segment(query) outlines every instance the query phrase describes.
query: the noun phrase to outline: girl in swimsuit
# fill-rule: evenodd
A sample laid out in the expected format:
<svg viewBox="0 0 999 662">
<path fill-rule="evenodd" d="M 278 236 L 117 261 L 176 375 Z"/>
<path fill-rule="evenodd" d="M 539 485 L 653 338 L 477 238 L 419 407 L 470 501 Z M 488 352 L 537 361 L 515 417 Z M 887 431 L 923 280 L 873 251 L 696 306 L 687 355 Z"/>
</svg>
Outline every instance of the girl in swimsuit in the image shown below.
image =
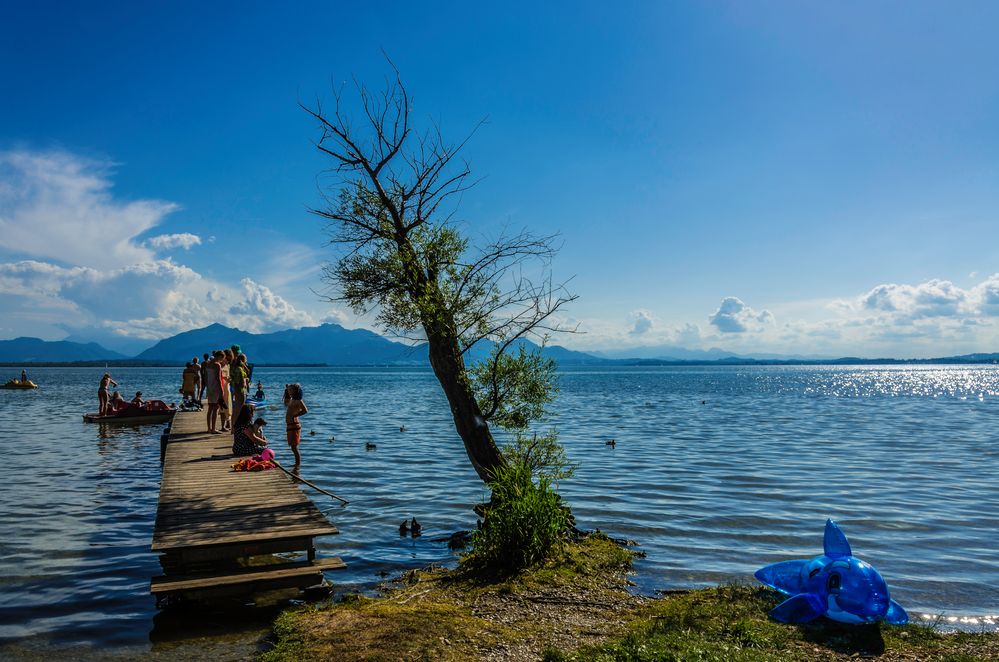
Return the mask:
<svg viewBox="0 0 999 662">
<path fill-rule="evenodd" d="M 285 391 L 285 401 L 287 405 L 286 418 L 286 424 L 288 444 L 292 451 L 295 458 L 295 468 L 300 467 L 301 459 L 299 449 L 302 425 L 299 420 L 299 416 L 307 414 L 308 410 L 303 400 L 303 394 L 301 384 L 287 384 Z"/>
<path fill-rule="evenodd" d="M 99 402 L 99 415 L 104 415 L 108 413 L 109 390 L 110 385 L 118 386 L 109 373 L 104 373 L 100 383 L 98 394 Z"/>
</svg>

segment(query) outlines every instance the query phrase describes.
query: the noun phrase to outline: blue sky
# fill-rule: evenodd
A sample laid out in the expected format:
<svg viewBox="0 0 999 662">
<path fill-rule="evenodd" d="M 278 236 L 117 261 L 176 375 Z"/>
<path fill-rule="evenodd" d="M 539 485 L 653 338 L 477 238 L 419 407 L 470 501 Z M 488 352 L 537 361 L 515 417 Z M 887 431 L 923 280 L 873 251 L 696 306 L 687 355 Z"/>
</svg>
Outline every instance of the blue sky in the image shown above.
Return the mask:
<svg viewBox="0 0 999 662">
<path fill-rule="evenodd" d="M 297 103 L 329 98 L 331 86 L 355 79 L 377 86 L 388 71 L 380 49 L 391 55 L 414 99 L 417 121 L 434 118 L 456 139 L 488 117 L 466 149 L 475 173 L 486 177 L 463 201 L 460 217 L 471 236 L 485 236 L 501 225 L 562 234 L 564 245 L 554 267 L 581 297 L 566 313 L 585 333 L 560 340 L 572 348 L 605 349 L 661 345 L 809 355 L 927 356 L 999 349 L 999 43 L 993 38 L 999 7 L 993 3 L 848 2 L 662 3 L 505 3 L 501 8 L 452 3 L 294 3 L 293 8 L 261 3 L 41 3 L 7 5 L 0 34 L 0 337 L 91 338 L 122 349 L 147 345 L 155 338 L 216 321 L 258 331 L 330 321 L 366 327 L 370 322 L 318 299 L 319 267 L 329 256 L 320 222 L 305 211 L 319 202 L 315 178 L 327 165 L 311 146 L 317 129 Z"/>
</svg>

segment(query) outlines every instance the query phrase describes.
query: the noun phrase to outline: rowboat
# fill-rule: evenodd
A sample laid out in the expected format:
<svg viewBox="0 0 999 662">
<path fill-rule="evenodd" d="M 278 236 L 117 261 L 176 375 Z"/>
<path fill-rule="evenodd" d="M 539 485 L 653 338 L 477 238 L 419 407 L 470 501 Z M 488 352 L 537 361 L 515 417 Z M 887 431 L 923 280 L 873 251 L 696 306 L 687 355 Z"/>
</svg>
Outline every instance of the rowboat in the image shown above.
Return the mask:
<svg viewBox="0 0 999 662">
<path fill-rule="evenodd" d="M 88 413 L 83 415 L 83 422 L 109 424 L 125 424 L 134 425 L 160 423 L 171 421 L 178 409 L 174 406 L 169 406 L 159 400 L 150 400 L 139 406 L 130 403 L 126 406 L 104 415 L 97 413 Z"/>
</svg>

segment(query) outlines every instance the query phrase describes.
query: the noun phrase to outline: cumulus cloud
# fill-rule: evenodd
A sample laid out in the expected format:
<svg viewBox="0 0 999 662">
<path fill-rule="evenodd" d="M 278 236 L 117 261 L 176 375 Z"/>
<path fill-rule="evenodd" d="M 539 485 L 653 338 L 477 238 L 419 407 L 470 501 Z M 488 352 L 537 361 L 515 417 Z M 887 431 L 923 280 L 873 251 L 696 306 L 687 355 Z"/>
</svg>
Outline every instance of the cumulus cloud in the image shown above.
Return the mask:
<svg viewBox="0 0 999 662">
<path fill-rule="evenodd" d="M 98 268 L 117 267 L 153 259 L 152 252 L 135 241 L 136 237 L 158 225 L 167 215 L 179 208 L 177 204 L 156 200 L 117 201 L 111 194 L 111 164 L 82 158 L 65 152 L 32 152 L 16 150 L 0 152 L 0 181 L 6 181 L 0 189 L 0 248 L 38 258 L 46 258 L 69 264 Z"/>
<path fill-rule="evenodd" d="M 156 250 L 170 250 L 176 248 L 182 248 L 189 251 L 193 246 L 202 244 L 201 238 L 197 235 L 190 233 L 177 233 L 154 236 L 145 241 L 144 244 Z"/>
<path fill-rule="evenodd" d="M 206 278 L 187 266 L 157 256 L 157 252 L 191 248 L 202 243 L 201 236 L 189 233 L 163 233 L 141 241 L 137 238 L 160 224 L 166 215 L 178 208 L 174 203 L 153 200 L 121 201 L 112 196 L 111 165 L 62 152 L 0 151 L 0 254 L 30 255 L 34 259 L 0 262 L 0 300 L 22 320 L 35 320 L 32 330 L 42 321 L 57 328 L 103 329 L 117 337 L 153 339 L 216 322 L 255 332 L 316 324 L 316 320 L 264 284 L 245 278 L 236 286 Z M 265 275 L 264 282 L 283 282 Z"/>
<path fill-rule="evenodd" d="M 757 312 L 735 297 L 725 297 L 716 312 L 708 318 L 710 324 L 716 327 L 721 333 L 741 333 L 758 330 L 765 325 L 772 325 L 774 321 L 773 315 L 767 310 Z"/>
<path fill-rule="evenodd" d="M 565 337 L 558 342 L 583 351 L 604 350 L 619 354 L 625 350 L 674 346 L 690 349 L 708 349 L 715 347 L 740 354 L 767 353 L 830 357 L 847 356 L 884 357 L 936 357 L 976 352 L 996 351 L 999 340 L 999 272 L 965 287 L 941 278 L 915 283 L 882 283 L 848 297 L 781 302 L 771 310 L 755 310 L 736 297 L 724 298 L 705 326 L 664 321 L 638 311 L 617 321 L 588 318 L 581 320 L 581 335 Z M 648 323 L 650 317 L 653 324 L 639 334 Z"/>
<path fill-rule="evenodd" d="M 651 331 L 655 323 L 654 319 L 650 311 L 644 310 L 637 310 L 631 313 L 631 318 L 633 322 L 632 328 L 628 333 L 632 336 L 640 336 Z"/>
<path fill-rule="evenodd" d="M 936 320 L 937 323 L 980 321 L 992 317 L 999 316 L 999 274 L 992 274 L 980 283 L 969 288 L 963 288 L 947 280 L 933 279 L 917 284 L 880 284 L 853 300 L 840 301 L 838 307 L 858 315 L 868 315 L 868 321 L 877 320 L 882 325 L 909 325 Z"/>
<path fill-rule="evenodd" d="M 38 307 L 71 311 L 74 328 L 89 325 L 113 330 L 123 336 L 153 339 L 217 322 L 254 332 L 263 332 L 286 328 L 313 325 L 318 322 L 308 313 L 300 310 L 265 286 L 244 277 L 237 289 L 206 279 L 191 269 L 168 260 L 158 260 L 106 271 L 83 267 L 66 268 L 44 262 L 34 261 L 0 264 L 0 295 L 13 295 L 29 299 Z"/>
<path fill-rule="evenodd" d="M 881 284 L 875 287 L 861 297 L 861 306 L 868 310 L 892 313 L 908 319 L 916 319 L 926 317 L 952 317 L 965 310 L 969 303 L 969 293 L 948 281 L 935 279 L 916 285 Z"/>
<path fill-rule="evenodd" d="M 303 326 L 316 323 L 310 315 L 298 310 L 288 302 L 265 286 L 258 283 L 249 278 L 244 278 L 240 281 L 244 296 L 235 304 L 229 308 L 229 313 L 244 320 L 242 329 L 261 331 Z"/>
<path fill-rule="evenodd" d="M 981 314 L 987 316 L 999 316 L 999 274 L 993 274 L 977 286 L 971 290 L 970 297 Z"/>
<path fill-rule="evenodd" d="M 331 323 L 341 325 L 346 324 L 349 320 L 348 316 L 342 311 L 333 309 L 320 319 L 320 323 Z"/>
</svg>

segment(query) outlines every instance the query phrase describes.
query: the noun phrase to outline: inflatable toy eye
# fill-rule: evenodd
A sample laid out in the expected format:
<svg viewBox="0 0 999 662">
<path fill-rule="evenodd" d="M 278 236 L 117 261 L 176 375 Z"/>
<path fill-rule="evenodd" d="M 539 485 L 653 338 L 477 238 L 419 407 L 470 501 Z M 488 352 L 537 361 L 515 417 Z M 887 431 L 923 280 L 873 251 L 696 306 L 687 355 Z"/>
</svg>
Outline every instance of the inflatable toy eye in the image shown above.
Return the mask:
<svg viewBox="0 0 999 662">
<path fill-rule="evenodd" d="M 831 573 L 827 581 L 827 589 L 831 592 L 839 590 L 841 586 L 841 576 L 837 573 Z"/>
</svg>

